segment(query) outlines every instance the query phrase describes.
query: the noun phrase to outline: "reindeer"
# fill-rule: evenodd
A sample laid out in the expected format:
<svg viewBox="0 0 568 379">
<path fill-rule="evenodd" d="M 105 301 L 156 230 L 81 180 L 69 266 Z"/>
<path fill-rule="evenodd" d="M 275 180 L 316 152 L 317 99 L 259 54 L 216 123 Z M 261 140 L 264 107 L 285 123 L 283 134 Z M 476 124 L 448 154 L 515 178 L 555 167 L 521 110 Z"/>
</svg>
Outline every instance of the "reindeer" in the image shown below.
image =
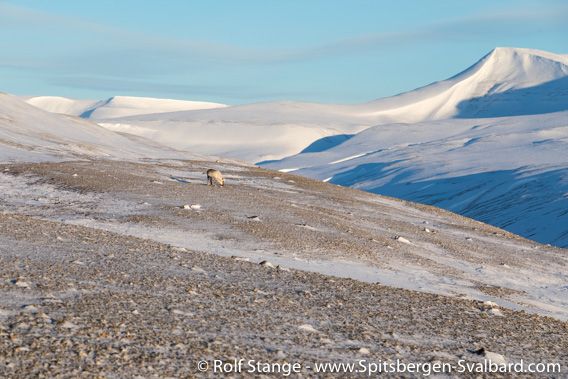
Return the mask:
<svg viewBox="0 0 568 379">
<path fill-rule="evenodd" d="M 217 183 L 219 183 L 220 187 L 224 186 L 225 181 L 220 171 L 219 171 L 215 169 L 208 169 L 207 172 L 207 185 L 213 185 L 215 188 Z"/>
</svg>

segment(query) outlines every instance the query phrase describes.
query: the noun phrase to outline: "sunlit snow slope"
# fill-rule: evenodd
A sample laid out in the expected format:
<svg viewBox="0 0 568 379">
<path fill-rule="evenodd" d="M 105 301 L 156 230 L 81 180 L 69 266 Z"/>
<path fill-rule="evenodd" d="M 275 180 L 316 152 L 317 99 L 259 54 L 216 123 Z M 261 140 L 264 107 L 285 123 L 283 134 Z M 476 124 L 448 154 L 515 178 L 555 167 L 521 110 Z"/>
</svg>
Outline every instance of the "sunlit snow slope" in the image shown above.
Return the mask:
<svg viewBox="0 0 568 379">
<path fill-rule="evenodd" d="M 14 96 L 0 93 L 0 161 L 17 161 L 32 162 L 89 158 L 129 159 L 148 158 L 171 158 L 186 159 L 197 155 L 175 150 L 137 136 L 122 134 L 110 131 L 90 121 L 68 115 L 51 113 L 28 104 Z"/>
<path fill-rule="evenodd" d="M 102 100 L 90 100 L 74 99 L 52 96 L 22 96 L 21 98 L 30 104 L 48 111 L 55 113 L 62 113 L 77 116 L 88 119 L 105 118 L 109 117 L 111 118 L 135 115 L 170 112 L 184 110 L 209 109 L 226 107 L 222 104 L 204 102 L 177 100 L 121 96 L 117 96 Z"/>
</svg>

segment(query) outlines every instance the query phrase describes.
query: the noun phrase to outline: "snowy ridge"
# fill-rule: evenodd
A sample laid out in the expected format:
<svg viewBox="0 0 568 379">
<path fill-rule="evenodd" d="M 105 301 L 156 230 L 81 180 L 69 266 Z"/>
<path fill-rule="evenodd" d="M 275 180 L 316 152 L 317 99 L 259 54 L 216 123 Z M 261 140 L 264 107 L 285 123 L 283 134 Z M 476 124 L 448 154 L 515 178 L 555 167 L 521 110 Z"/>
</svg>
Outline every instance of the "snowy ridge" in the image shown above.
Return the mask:
<svg viewBox="0 0 568 379">
<path fill-rule="evenodd" d="M 63 98 L 64 97 L 43 96 L 31 97 L 22 97 L 27 103 L 51 112 L 68 114 L 88 119 L 112 118 L 136 115 L 171 112 L 182 110 L 208 109 L 225 107 L 226 105 L 216 103 L 180 100 L 136 97 L 120 96 L 116 96 L 103 100 L 87 100 Z"/>
<path fill-rule="evenodd" d="M 69 115 L 78 116 L 82 114 L 99 102 L 98 100 L 73 99 L 69 98 L 54 96 L 19 96 L 20 99 L 23 100 L 29 104 L 47 111 L 54 113 L 68 114 Z"/>
<path fill-rule="evenodd" d="M 11 95 L 0 93 L 0 161 L 48 161 L 70 159 L 99 158 L 116 159 L 163 158 L 175 158 L 182 159 L 204 157 L 193 154 L 177 151 L 149 140 L 145 140 L 137 136 L 130 136 L 110 131 L 90 121 L 72 116 L 51 113 L 30 105 Z"/>
<path fill-rule="evenodd" d="M 346 134 L 351 134 L 365 129 L 372 125 L 366 120 L 356 118 L 350 106 L 339 106 L 324 104 L 301 103 L 284 101 L 279 102 L 239 105 L 207 110 L 181 111 L 158 114 L 150 114 L 93 120 L 114 131 L 121 131 L 141 135 L 177 149 L 197 152 L 203 154 L 218 154 L 235 157 L 251 162 L 255 162 L 278 159 L 303 151 L 308 145 L 323 138 Z"/>
</svg>

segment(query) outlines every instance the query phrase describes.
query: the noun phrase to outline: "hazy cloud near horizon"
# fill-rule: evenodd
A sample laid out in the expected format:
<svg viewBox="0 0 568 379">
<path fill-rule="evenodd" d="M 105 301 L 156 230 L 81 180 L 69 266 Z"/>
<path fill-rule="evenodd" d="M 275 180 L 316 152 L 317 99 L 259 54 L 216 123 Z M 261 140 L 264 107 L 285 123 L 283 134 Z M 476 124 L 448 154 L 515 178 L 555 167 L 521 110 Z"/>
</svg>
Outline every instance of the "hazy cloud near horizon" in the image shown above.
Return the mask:
<svg viewBox="0 0 568 379">
<path fill-rule="evenodd" d="M 467 17 L 438 21 L 408 29 L 382 33 L 354 35 L 309 46 L 301 46 L 301 41 L 295 41 L 289 46 L 255 47 L 242 46 L 216 41 L 166 38 L 90 22 L 74 17 L 44 12 L 0 2 L 0 31 L 5 36 L 18 36 L 18 38 L 3 39 L 0 66 L 15 71 L 30 72 L 55 85 L 112 90 L 114 82 L 116 90 L 144 91 L 145 87 L 163 93 L 188 91 L 233 96 L 238 96 L 235 87 L 244 90 L 268 92 L 264 89 L 245 84 L 255 81 L 261 82 L 264 74 L 267 78 L 279 71 L 301 70 L 300 63 L 350 58 L 354 56 L 370 57 L 388 54 L 390 50 L 441 43 L 459 43 L 492 34 L 532 33 L 544 21 L 550 29 L 568 20 L 568 6 L 561 4 L 552 9 L 532 11 L 521 8 L 511 12 L 472 15 Z M 306 91 L 286 91 L 282 92 L 301 93 Z M 524 25 L 520 29 L 514 25 Z M 280 92 L 275 88 L 272 93 Z"/>
</svg>

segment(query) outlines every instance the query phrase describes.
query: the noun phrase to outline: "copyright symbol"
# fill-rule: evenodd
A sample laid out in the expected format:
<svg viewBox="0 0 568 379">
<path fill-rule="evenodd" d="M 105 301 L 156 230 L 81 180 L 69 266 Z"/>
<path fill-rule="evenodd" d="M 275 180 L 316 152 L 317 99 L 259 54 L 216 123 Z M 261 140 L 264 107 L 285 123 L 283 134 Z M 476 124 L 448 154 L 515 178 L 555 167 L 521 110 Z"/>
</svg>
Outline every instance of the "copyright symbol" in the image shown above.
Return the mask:
<svg viewBox="0 0 568 379">
<path fill-rule="evenodd" d="M 208 366 L 209 366 L 207 361 L 199 361 L 197 365 L 198 370 L 201 372 L 206 372 L 208 370 Z"/>
</svg>

